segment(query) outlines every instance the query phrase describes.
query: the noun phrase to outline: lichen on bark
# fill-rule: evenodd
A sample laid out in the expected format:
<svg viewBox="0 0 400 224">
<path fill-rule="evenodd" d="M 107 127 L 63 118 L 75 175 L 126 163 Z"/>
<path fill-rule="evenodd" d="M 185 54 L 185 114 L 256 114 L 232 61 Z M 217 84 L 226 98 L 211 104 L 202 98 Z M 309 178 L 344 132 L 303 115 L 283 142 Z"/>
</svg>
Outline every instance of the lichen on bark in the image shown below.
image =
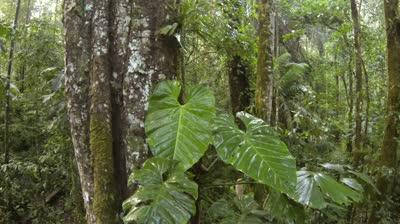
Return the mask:
<svg viewBox="0 0 400 224">
<path fill-rule="evenodd" d="M 174 36 L 164 36 L 159 34 L 159 30 L 163 27 L 174 23 L 178 13 L 176 8 L 169 8 L 174 4 L 174 0 L 163 1 L 159 0 L 150 1 L 140 0 L 133 0 L 133 8 L 131 18 L 130 36 L 128 38 L 128 54 L 127 71 L 125 75 L 123 84 L 124 116 L 128 124 L 127 131 L 127 166 L 129 170 L 140 166 L 148 156 L 148 151 L 144 131 L 144 120 L 147 109 L 149 96 L 151 91 L 158 82 L 165 79 L 175 79 L 178 71 L 179 45 Z"/>
<path fill-rule="evenodd" d="M 89 78 L 88 69 L 90 62 L 90 31 L 88 22 L 91 18 L 92 11 L 86 10 L 83 2 L 75 0 L 65 0 L 64 5 L 64 33 L 66 54 L 65 59 L 65 90 L 67 98 L 67 111 L 68 113 L 75 158 L 77 165 L 84 204 L 86 211 L 86 218 L 88 223 L 96 223 L 94 214 L 92 210 L 93 196 L 93 172 L 91 164 L 91 154 L 89 148 Z"/>
</svg>

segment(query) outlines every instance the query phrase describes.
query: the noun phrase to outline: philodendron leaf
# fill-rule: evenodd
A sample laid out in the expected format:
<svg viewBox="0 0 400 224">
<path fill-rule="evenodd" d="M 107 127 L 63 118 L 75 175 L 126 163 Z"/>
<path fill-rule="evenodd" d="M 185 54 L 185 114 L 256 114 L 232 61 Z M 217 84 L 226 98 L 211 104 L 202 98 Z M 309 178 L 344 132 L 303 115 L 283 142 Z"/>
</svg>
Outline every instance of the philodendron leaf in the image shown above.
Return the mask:
<svg viewBox="0 0 400 224">
<path fill-rule="evenodd" d="M 289 152 L 285 144 L 274 134 L 273 130 L 264 123 L 264 121 L 244 112 L 238 112 L 237 117 L 245 124 L 246 131 L 240 130 L 231 116 L 227 115 L 223 115 L 218 117 L 215 122 L 215 133 L 214 144 L 221 159 L 225 162 L 231 164 L 237 169 L 241 171 L 250 177 L 275 189 L 280 192 L 286 193 L 290 193 L 294 192 L 296 183 L 296 167 L 295 160 Z"/>
<path fill-rule="evenodd" d="M 186 170 L 196 163 L 204 154 L 212 138 L 211 123 L 215 115 L 215 100 L 212 92 L 205 87 L 201 86 L 189 87 L 184 95 L 185 101 L 182 105 L 179 100 L 181 93 L 181 87 L 178 82 L 172 81 L 166 81 L 159 84 L 150 98 L 149 109 L 146 119 L 145 126 L 146 134 L 148 137 L 148 143 L 151 149 L 152 153 L 156 156 L 180 161 L 183 166 Z"/>
<path fill-rule="evenodd" d="M 319 173 L 307 171 L 298 171 L 297 174 L 298 181 L 295 194 L 293 198 L 300 203 L 308 206 L 313 208 L 320 209 L 325 208 L 328 204 L 326 198 L 340 205 L 348 205 L 354 202 L 358 202 L 362 200 L 362 194 L 338 182 L 331 177 L 322 173 Z"/>
<path fill-rule="evenodd" d="M 364 189 L 362 185 L 355 179 L 351 178 L 341 178 L 340 181 L 349 187 L 352 188 L 357 191 L 362 192 L 364 191 Z"/>
<path fill-rule="evenodd" d="M 150 224 L 156 223 L 163 224 L 186 224 L 195 213 L 196 209 L 195 204 L 198 195 L 197 188 L 197 184 L 189 179 L 185 174 L 185 170 L 178 162 L 161 158 L 153 158 L 146 161 L 142 169 L 135 171 L 132 176 L 133 180 L 138 182 L 140 186 L 136 193 L 124 202 L 123 207 L 125 212 L 124 223 Z"/>
<path fill-rule="evenodd" d="M 296 193 L 294 197 L 295 200 L 300 203 L 308 206 L 313 208 L 320 209 L 324 208 L 327 204 L 319 187 L 318 184 L 314 178 L 313 173 L 306 171 L 299 171 L 298 170 L 297 175 L 298 180 L 296 188 Z"/>
<path fill-rule="evenodd" d="M 369 176 L 363 173 L 358 172 L 350 170 L 349 173 L 350 173 L 354 175 L 362 181 L 373 188 L 379 195 L 380 193 L 380 192 L 372 180 Z"/>
</svg>

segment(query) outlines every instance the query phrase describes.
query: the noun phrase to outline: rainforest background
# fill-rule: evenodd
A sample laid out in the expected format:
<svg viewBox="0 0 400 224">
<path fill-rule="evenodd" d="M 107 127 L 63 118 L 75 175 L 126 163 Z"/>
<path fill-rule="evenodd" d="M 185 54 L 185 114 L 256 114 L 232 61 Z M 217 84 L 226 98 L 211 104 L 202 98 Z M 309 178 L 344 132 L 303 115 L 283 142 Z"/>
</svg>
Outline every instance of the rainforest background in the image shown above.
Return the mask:
<svg viewBox="0 0 400 224">
<path fill-rule="evenodd" d="M 398 0 L 96 0 L 1 0 L 0 5 L 0 143 L 0 223 L 243 223 L 400 223 L 399 153 L 400 85 L 400 9 Z"/>
</svg>

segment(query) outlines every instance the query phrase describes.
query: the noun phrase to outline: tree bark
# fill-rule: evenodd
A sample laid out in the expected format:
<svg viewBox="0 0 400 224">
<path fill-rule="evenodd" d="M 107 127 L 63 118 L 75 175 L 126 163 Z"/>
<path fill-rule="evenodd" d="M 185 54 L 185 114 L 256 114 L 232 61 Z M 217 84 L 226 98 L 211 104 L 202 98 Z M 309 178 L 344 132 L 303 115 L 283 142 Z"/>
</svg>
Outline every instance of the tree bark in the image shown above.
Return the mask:
<svg viewBox="0 0 400 224">
<path fill-rule="evenodd" d="M 89 131 L 90 149 L 92 156 L 93 175 L 94 181 L 93 209 L 97 224 L 107 224 L 118 223 L 119 203 L 116 199 L 120 198 L 117 194 L 116 186 L 118 186 L 115 180 L 119 173 L 115 172 L 114 163 L 121 162 L 117 160 L 117 156 L 113 155 L 113 143 L 111 101 L 111 77 L 114 71 L 113 70 L 111 58 L 111 40 L 110 36 L 112 31 L 110 29 L 114 15 L 111 11 L 113 2 L 108 0 L 99 0 L 93 2 L 93 8 L 94 12 L 91 26 L 93 30 L 92 35 L 92 51 L 90 73 L 90 88 L 89 92 L 90 96 L 90 127 Z"/>
<path fill-rule="evenodd" d="M 355 93 L 356 97 L 355 108 L 355 131 L 354 144 L 355 148 L 353 152 L 354 160 L 354 164 L 357 166 L 362 158 L 362 114 L 361 116 L 362 111 L 363 95 L 362 88 L 363 79 L 362 62 L 362 58 L 360 32 L 360 24 L 358 11 L 356 1 L 354 0 L 350 0 L 351 6 L 351 10 L 353 25 L 354 36 L 355 66 Z"/>
<path fill-rule="evenodd" d="M 271 10 L 272 5 L 271 0 L 260 0 L 259 17 L 259 34 L 258 36 L 259 40 L 258 47 L 259 49 L 257 65 L 256 81 L 255 102 L 255 108 L 257 116 L 263 119 L 270 124 L 271 120 L 272 113 L 273 83 L 272 52 L 271 45 L 272 47 L 271 39 L 272 41 L 271 24 Z"/>
<path fill-rule="evenodd" d="M 347 152 L 352 153 L 353 149 L 353 131 L 352 133 L 353 127 L 353 118 L 354 106 L 353 89 L 354 91 L 353 77 L 354 73 L 351 65 L 352 61 L 353 60 L 350 60 L 348 73 L 349 84 L 348 89 L 348 130 L 349 130 L 347 143 L 346 148 Z M 343 79 L 344 85 L 346 85 L 345 80 L 344 76 Z"/>
<path fill-rule="evenodd" d="M 12 30 L 11 39 L 11 44 L 9 52 L 9 57 L 7 69 L 7 75 L 5 89 L 6 102 L 5 103 L 5 114 L 4 121 L 5 125 L 4 136 L 4 162 L 6 165 L 9 161 L 10 154 L 9 151 L 9 123 L 10 125 L 11 97 L 10 88 L 11 82 L 11 78 L 13 66 L 13 62 L 14 54 L 16 39 L 16 33 L 18 26 L 19 13 L 20 13 L 21 0 L 17 1 L 15 16 Z"/>
<path fill-rule="evenodd" d="M 385 130 L 381 152 L 380 161 L 383 172 L 379 178 L 377 184 L 378 189 L 380 190 L 381 194 L 373 207 L 368 223 L 371 224 L 379 223 L 380 218 L 378 212 L 384 199 L 390 198 L 391 188 L 393 176 L 396 172 L 395 171 L 397 160 L 398 139 L 400 138 L 399 128 L 400 98 L 400 35 L 399 2 L 398 0 L 384 0 L 384 7 L 387 38 L 387 57 L 388 79 L 388 93 L 387 110 Z"/>
<path fill-rule="evenodd" d="M 273 2 L 273 30 L 273 57 L 274 59 L 278 58 L 279 54 L 279 42 L 280 44 L 279 38 L 278 19 L 275 0 Z M 272 88 L 273 86 L 272 95 L 272 107 L 271 122 L 270 122 L 272 126 L 277 126 L 278 116 L 278 104 L 277 106 L 278 89 L 275 84 L 276 84 L 276 76 L 275 71 L 273 71 L 274 75 L 273 76 L 273 83 Z"/>
<path fill-rule="evenodd" d="M 230 56 L 228 51 L 228 72 L 230 92 L 231 109 L 234 116 L 238 112 L 247 110 L 249 108 L 251 101 L 251 95 L 249 78 L 250 74 L 250 70 L 249 63 L 237 52 L 239 47 L 229 50 L 234 53 Z M 239 32 L 241 21 L 239 17 L 231 12 L 234 10 L 239 10 L 243 7 L 241 1 L 235 0 L 228 3 L 228 4 L 232 4 L 231 8 L 224 9 L 224 11 L 229 17 L 229 24 L 235 32 Z M 236 47 L 240 45 L 239 41 L 235 40 Z M 239 125 L 242 125 L 241 122 L 238 122 Z"/>
<path fill-rule="evenodd" d="M 292 33 L 296 30 L 291 27 L 292 23 L 289 18 L 283 18 L 277 15 L 277 19 L 278 27 L 277 27 L 279 35 L 279 42 L 291 56 L 291 61 L 297 63 L 299 63 L 306 60 L 303 56 L 303 49 L 300 43 L 300 37 L 295 38 L 287 41 L 284 41 L 284 36 L 288 34 Z"/>
<path fill-rule="evenodd" d="M 91 41 L 91 21 L 93 12 L 92 8 L 87 8 L 87 2 L 75 0 L 64 0 L 64 32 L 66 56 L 65 57 L 65 87 L 67 102 L 67 108 L 74 150 L 75 158 L 78 168 L 81 185 L 82 194 L 86 211 L 86 218 L 88 223 L 96 223 L 95 216 L 92 208 L 94 191 L 93 180 L 93 173 L 91 161 L 91 153 L 89 149 L 89 87 L 90 83 L 89 74 L 89 69 L 91 62 L 91 49 L 90 45 Z"/>
<path fill-rule="evenodd" d="M 162 80 L 169 79 L 175 79 L 177 75 L 179 67 L 179 54 L 180 52 L 178 40 L 173 36 L 163 36 L 159 34 L 159 30 L 163 27 L 177 22 L 178 6 L 175 0 L 156 0 L 152 1 L 142 0 L 133 0 L 135 8 L 132 12 L 132 22 L 128 53 L 130 55 L 128 59 L 128 67 L 123 86 L 124 98 L 124 115 L 127 119 L 128 126 L 127 131 L 127 135 L 128 155 L 127 153 L 128 168 L 140 167 L 141 165 L 148 156 L 148 149 L 145 141 L 144 124 L 145 115 L 147 110 L 148 100 L 150 92 L 155 85 Z M 177 32 L 180 31 L 178 26 Z M 172 6 L 172 9 L 167 8 Z"/>
<path fill-rule="evenodd" d="M 336 71 L 335 76 L 335 102 L 336 100 L 335 115 L 336 119 L 339 120 L 340 118 L 340 82 L 339 75 Z M 336 142 L 339 142 L 340 140 L 340 135 L 341 133 L 339 129 L 338 129 L 336 130 L 335 131 L 335 138 Z M 335 64 L 336 62 L 336 54 L 335 56 Z"/>
<path fill-rule="evenodd" d="M 147 150 L 144 133 L 144 118 L 150 92 L 154 85 L 163 79 L 176 77 L 178 66 L 179 47 L 178 42 L 174 35 L 168 36 L 162 36 L 158 31 L 163 27 L 174 23 L 177 19 L 177 8 L 176 1 L 154 1 L 150 2 L 142 0 L 65 0 L 64 7 L 65 49 L 66 49 L 65 66 L 67 104 L 71 132 L 86 212 L 87 223 L 117 223 L 122 202 L 128 195 L 127 184 L 127 168 L 140 167 L 142 162 L 147 158 Z"/>
<path fill-rule="evenodd" d="M 382 148 L 381 150 L 382 154 L 382 162 L 384 166 L 393 168 L 396 164 L 396 150 L 398 145 L 399 131 L 398 126 L 399 122 L 400 102 L 400 21 L 398 9 L 398 0 L 389 0 L 384 3 L 385 11 L 385 17 L 387 33 L 388 75 L 388 93 L 387 112 L 385 132 Z"/>
<path fill-rule="evenodd" d="M 26 4 L 26 11 L 24 27 L 23 32 L 24 39 L 26 38 L 28 33 L 27 31 L 28 25 L 30 21 L 31 13 L 31 0 L 27 0 L 29 1 Z M 26 67 L 26 63 L 24 60 L 20 73 L 18 82 L 20 82 L 19 89 L 22 94 L 25 90 L 25 79 Z M 25 49 L 28 46 L 24 46 Z"/>
<path fill-rule="evenodd" d="M 366 104 L 365 109 L 365 121 L 363 135 L 363 147 L 366 147 L 369 142 L 368 135 L 369 124 L 370 106 L 371 100 L 370 93 L 369 78 L 364 61 L 362 63 L 364 75 L 365 85 L 365 100 Z"/>
<path fill-rule="evenodd" d="M 229 76 L 230 94 L 232 113 L 235 115 L 237 112 L 244 111 L 250 106 L 251 94 L 250 90 L 249 75 L 249 69 L 247 63 L 243 60 L 241 56 L 237 55 L 230 59 L 229 66 Z"/>
</svg>

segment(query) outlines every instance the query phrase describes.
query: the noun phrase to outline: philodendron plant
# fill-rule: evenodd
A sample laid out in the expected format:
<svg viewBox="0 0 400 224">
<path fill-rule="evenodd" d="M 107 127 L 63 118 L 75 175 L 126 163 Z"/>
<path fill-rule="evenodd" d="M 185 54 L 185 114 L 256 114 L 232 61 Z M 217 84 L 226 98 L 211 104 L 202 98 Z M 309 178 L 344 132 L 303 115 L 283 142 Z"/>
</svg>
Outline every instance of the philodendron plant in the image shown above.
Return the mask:
<svg viewBox="0 0 400 224">
<path fill-rule="evenodd" d="M 139 184 L 139 188 L 123 205 L 125 213 L 124 223 L 146 223 L 185 224 L 195 215 L 198 196 L 197 184 L 187 175 L 191 167 L 203 157 L 210 144 L 214 145 L 220 159 L 224 162 L 231 165 L 246 176 L 261 184 L 268 186 L 272 191 L 299 204 L 316 209 L 321 209 L 332 203 L 339 205 L 347 205 L 354 202 L 359 202 L 362 198 L 361 189 L 353 186 L 359 186 L 356 180 L 347 178 L 347 182 L 353 184 L 343 184 L 328 175 L 319 172 L 303 171 L 296 171 L 296 160 L 290 153 L 285 143 L 281 141 L 278 135 L 264 121 L 245 112 L 240 112 L 235 116 L 244 124 L 244 131 L 238 127 L 233 116 L 226 114 L 216 115 L 215 99 L 213 93 L 207 88 L 203 86 L 187 87 L 185 93 L 181 93 L 182 89 L 179 83 L 175 81 L 164 81 L 157 86 L 150 98 L 148 112 L 145 123 L 145 128 L 148 144 L 154 157 L 147 160 L 141 169 L 135 171 L 129 179 Z M 248 197 L 237 201 L 238 206 L 244 203 L 252 206 L 248 208 L 236 209 L 237 212 L 221 212 L 219 220 L 229 220 L 233 223 L 249 223 L 244 220 L 259 220 L 254 223 L 262 223 L 261 219 L 250 211 L 255 208 L 253 199 Z M 225 202 L 218 199 L 216 207 L 221 207 Z"/>
</svg>

